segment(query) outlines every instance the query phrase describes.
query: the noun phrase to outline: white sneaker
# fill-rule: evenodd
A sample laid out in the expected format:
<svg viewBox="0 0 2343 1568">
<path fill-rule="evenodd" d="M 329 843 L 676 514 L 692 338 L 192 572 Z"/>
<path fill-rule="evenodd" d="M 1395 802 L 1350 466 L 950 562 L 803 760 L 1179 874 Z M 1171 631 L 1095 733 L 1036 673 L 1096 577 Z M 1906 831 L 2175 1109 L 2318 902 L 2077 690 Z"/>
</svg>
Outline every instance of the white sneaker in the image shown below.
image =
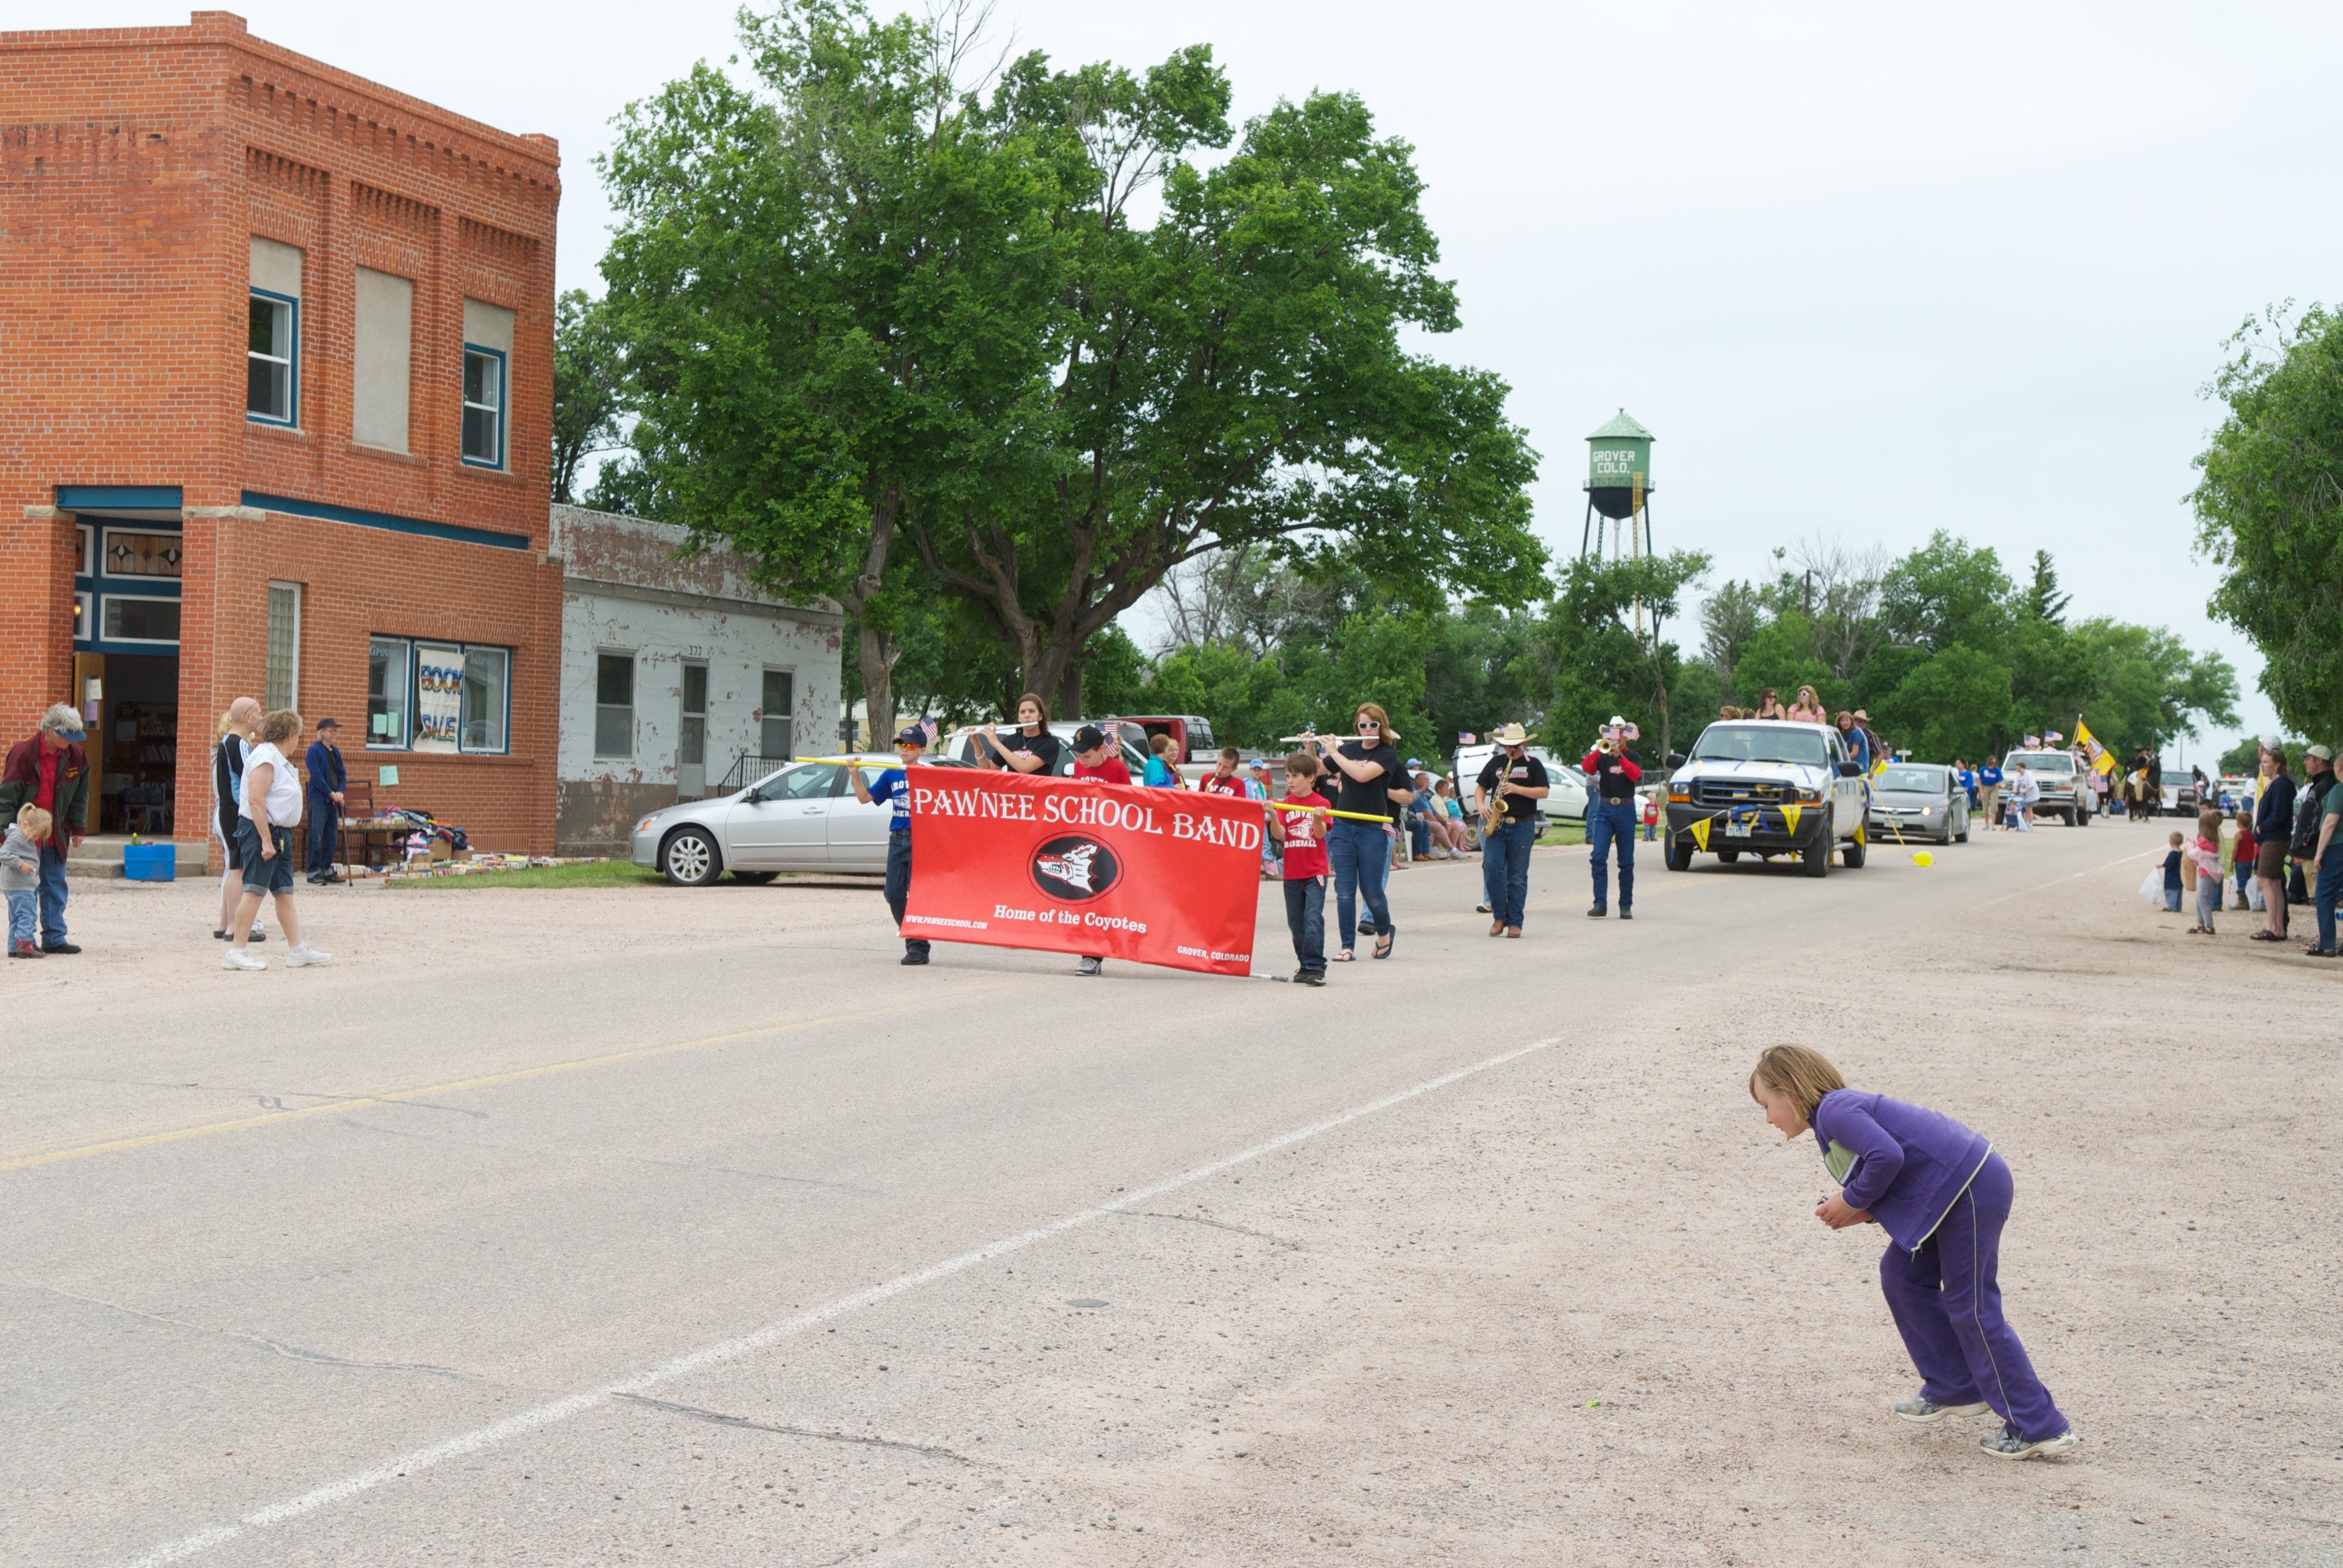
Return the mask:
<svg viewBox="0 0 2343 1568">
<path fill-rule="evenodd" d="M 228 970 L 265 970 L 268 966 L 266 960 L 256 957 L 243 950 L 230 948 L 224 956 L 221 967 Z"/>
<path fill-rule="evenodd" d="M 311 966 L 329 962 L 331 956 L 317 950 L 308 943 L 305 942 L 288 950 L 285 960 L 288 968 Z"/>
</svg>

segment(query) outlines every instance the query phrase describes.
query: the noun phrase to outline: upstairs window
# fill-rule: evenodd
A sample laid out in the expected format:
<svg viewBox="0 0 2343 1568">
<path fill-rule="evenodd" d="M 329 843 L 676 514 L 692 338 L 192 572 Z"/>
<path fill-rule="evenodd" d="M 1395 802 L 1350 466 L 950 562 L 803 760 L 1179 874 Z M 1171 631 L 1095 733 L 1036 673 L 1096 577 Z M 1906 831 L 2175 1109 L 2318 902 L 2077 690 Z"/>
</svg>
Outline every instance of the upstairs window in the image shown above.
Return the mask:
<svg viewBox="0 0 2343 1568">
<path fill-rule="evenodd" d="M 291 427 L 298 424 L 299 315 L 303 288 L 304 253 L 297 246 L 253 235 L 249 241 L 247 349 L 247 417 L 256 422 Z"/>
<path fill-rule="evenodd" d="M 462 457 L 467 463 L 491 467 L 503 467 L 506 356 L 495 349 L 466 345 L 464 363 L 462 427 Z"/>
<path fill-rule="evenodd" d="M 295 390 L 297 302 L 256 289 L 251 291 L 249 306 L 247 414 L 253 420 L 288 426 L 295 425 Z"/>
</svg>

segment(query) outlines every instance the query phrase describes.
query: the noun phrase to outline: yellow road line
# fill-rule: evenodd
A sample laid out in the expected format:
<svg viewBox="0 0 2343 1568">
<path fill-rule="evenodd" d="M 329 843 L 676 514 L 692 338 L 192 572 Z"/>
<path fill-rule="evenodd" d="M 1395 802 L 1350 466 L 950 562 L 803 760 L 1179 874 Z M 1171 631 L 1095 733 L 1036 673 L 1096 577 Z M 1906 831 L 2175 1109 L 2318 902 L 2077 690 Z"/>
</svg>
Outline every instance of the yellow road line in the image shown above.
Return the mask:
<svg viewBox="0 0 2343 1568">
<path fill-rule="evenodd" d="M 369 1104 L 390 1104 L 647 1059 L 827 1025 L 856 1021 L 925 1004 L 907 1003 L 836 1014 L 516 1070 L 511 1071 L 376 1094 L 358 1094 L 335 1098 L 317 1104 L 133 1137 L 115 1139 L 0 1161 L 1 1172 L 288 1121 Z"/>
</svg>

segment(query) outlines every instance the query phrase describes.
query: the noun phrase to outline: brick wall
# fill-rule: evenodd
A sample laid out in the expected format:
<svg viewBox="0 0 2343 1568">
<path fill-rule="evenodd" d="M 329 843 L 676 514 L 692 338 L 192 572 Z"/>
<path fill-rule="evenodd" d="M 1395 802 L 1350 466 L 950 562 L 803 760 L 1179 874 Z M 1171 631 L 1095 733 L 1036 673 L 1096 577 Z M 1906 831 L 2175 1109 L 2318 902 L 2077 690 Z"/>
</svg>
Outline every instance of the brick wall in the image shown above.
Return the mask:
<svg viewBox="0 0 2343 1568">
<path fill-rule="evenodd" d="M 179 486 L 187 509 L 181 657 L 178 835 L 202 837 L 211 721 L 230 697 L 263 689 L 266 580 L 305 582 L 302 706 L 308 716 L 363 714 L 367 632 L 495 642 L 515 648 L 511 759 L 403 757 L 397 795 L 478 829 L 476 839 L 500 848 L 551 849 L 559 572 L 546 568 L 558 152 L 549 137 L 510 136 L 255 38 L 228 13 L 198 11 L 187 27 L 0 33 L 0 393 L 11 413 L 0 466 L 0 736 L 26 732 L 41 707 L 70 697 L 71 522 L 51 513 L 56 486 Z M 351 441 L 355 276 L 365 266 L 415 281 L 408 452 L 381 453 Z M 299 429 L 263 427 L 244 415 L 248 238 L 255 234 L 304 249 Z M 459 462 L 462 302 L 468 295 L 515 312 L 508 418 L 508 472 Z M 246 491 L 526 537 L 530 550 L 502 549 L 243 508 Z"/>
</svg>

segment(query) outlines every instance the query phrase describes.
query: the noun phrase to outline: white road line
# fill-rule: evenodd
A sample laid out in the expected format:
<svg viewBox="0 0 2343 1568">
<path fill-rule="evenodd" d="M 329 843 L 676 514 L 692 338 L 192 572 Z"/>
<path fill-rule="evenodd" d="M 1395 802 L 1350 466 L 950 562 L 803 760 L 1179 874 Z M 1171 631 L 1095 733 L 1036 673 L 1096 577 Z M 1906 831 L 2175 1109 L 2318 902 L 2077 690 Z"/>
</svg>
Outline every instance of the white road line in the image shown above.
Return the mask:
<svg viewBox="0 0 2343 1568">
<path fill-rule="evenodd" d="M 237 1523 L 212 1528 L 163 1546 L 131 1565 L 145 1568 L 186 1560 L 256 1529 L 279 1524 L 393 1481 L 595 1409 L 623 1394 L 640 1393 L 692 1373 L 764 1350 L 814 1326 L 1043 1241 L 1088 1223 L 1550 1047 L 1562 1037 L 1549 1037 L 1465 1066 L 1087 1208 L 900 1276 L 750 1332 L 678 1356 L 638 1376 L 555 1401 L 249 1513 Z"/>
</svg>

